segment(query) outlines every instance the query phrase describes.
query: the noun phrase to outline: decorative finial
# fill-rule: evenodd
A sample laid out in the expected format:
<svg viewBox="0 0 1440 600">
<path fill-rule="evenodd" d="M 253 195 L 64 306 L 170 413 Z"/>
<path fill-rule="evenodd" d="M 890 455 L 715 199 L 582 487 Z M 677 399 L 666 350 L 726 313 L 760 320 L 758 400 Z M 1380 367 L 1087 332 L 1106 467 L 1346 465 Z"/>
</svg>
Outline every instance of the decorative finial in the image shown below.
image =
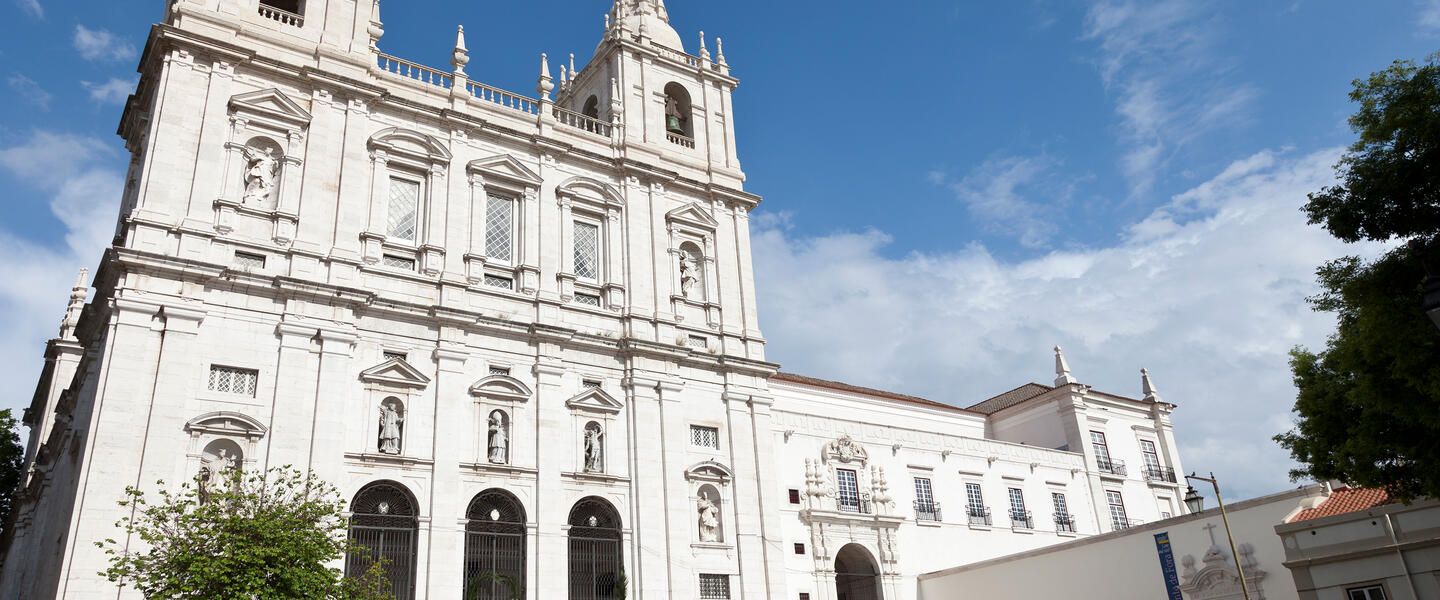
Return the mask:
<svg viewBox="0 0 1440 600">
<path fill-rule="evenodd" d="M 700 41 L 699 56 L 702 61 L 708 62 L 710 59 L 710 53 L 706 45 L 705 34 L 703 30 L 699 32 Z"/>
<path fill-rule="evenodd" d="M 1071 375 L 1070 368 L 1063 354 L 1062 348 L 1058 345 L 1054 347 L 1055 355 L 1055 371 L 1057 376 L 1054 383 L 1056 387 L 1077 383 L 1079 382 Z"/>
<path fill-rule="evenodd" d="M 578 73 L 575 66 L 575 57 L 574 53 L 569 53 L 569 68 L 572 78 Z"/>
<path fill-rule="evenodd" d="M 1148 402 L 1160 402 L 1162 401 L 1157 389 L 1155 387 L 1147 369 L 1141 368 L 1142 378 L 1142 392 L 1144 395 L 1144 400 Z"/>
<path fill-rule="evenodd" d="M 553 80 L 550 73 L 547 54 L 542 53 L 541 60 L 541 73 L 538 82 L 537 91 L 540 95 L 542 100 L 550 100 L 550 94 L 554 88 Z"/>
<path fill-rule="evenodd" d="M 454 75 L 462 77 L 466 76 L 464 68 L 469 62 L 468 53 L 466 46 L 463 25 L 458 26 L 456 44 L 452 54 L 451 64 L 454 68 Z"/>
<path fill-rule="evenodd" d="M 380 0 L 374 0 L 372 11 L 372 16 L 367 31 L 370 37 L 370 49 L 378 52 L 378 42 L 384 34 L 383 25 L 380 15 Z"/>
<path fill-rule="evenodd" d="M 623 103 L 621 98 L 620 89 L 617 78 L 611 77 L 610 82 L 611 90 L 610 94 L 611 98 L 611 116 L 612 120 L 616 125 L 620 124 L 623 111 Z"/>
<path fill-rule="evenodd" d="M 60 333 L 60 338 L 72 338 L 74 331 L 78 324 L 88 293 L 88 269 L 82 268 L 79 272 L 76 282 L 70 295 L 65 316 L 62 322 Z"/>
<path fill-rule="evenodd" d="M 568 70 L 566 66 L 562 64 L 559 88 L 562 92 L 568 88 L 570 79 Z"/>
<path fill-rule="evenodd" d="M 717 64 L 724 66 L 728 66 L 723 49 L 723 39 L 718 36 L 716 40 L 717 50 L 717 58 L 718 56 Z"/>
</svg>

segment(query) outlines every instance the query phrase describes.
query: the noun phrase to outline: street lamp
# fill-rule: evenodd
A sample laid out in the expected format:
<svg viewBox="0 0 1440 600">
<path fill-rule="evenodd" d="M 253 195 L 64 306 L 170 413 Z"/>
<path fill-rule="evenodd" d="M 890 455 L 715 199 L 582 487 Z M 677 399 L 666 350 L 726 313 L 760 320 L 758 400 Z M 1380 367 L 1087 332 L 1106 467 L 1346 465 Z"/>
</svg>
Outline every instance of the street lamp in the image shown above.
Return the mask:
<svg viewBox="0 0 1440 600">
<path fill-rule="evenodd" d="M 1198 476 L 1194 473 L 1186 476 L 1187 480 L 1205 481 L 1211 483 L 1214 488 L 1221 515 L 1232 552 L 1232 558 L 1235 562 L 1244 598 L 1250 600 L 1250 595 L 1243 570 L 1223 502 L 1217 481 L 1212 471 L 1209 478 Z M 1187 485 L 1188 489 L 1184 502 L 1192 513 L 1203 510 L 1203 499 L 1193 487 Z"/>
</svg>

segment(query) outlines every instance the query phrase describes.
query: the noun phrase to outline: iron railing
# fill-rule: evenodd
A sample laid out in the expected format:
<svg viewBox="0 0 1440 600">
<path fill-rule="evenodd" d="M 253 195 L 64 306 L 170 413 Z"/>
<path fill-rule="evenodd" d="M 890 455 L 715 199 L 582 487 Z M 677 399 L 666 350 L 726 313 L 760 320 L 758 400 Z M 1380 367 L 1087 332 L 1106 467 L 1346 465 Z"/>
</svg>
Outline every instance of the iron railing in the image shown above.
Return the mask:
<svg viewBox="0 0 1440 600">
<path fill-rule="evenodd" d="M 942 521 L 941 507 L 938 502 L 929 502 L 915 501 L 914 505 L 915 507 L 917 521 L 927 521 L 938 522 Z"/>
<path fill-rule="evenodd" d="M 1034 517 L 1030 511 L 1025 511 L 1011 510 L 1009 514 L 1013 528 L 1034 530 Z"/>
<path fill-rule="evenodd" d="M 1126 464 L 1122 461 L 1101 457 L 1097 457 L 1097 465 L 1100 472 L 1123 476 L 1127 475 Z"/>
<path fill-rule="evenodd" d="M 1177 483 L 1177 476 L 1173 468 L 1151 466 L 1147 465 L 1144 470 L 1144 474 L 1147 481 L 1156 481 L 1172 483 Z"/>
<path fill-rule="evenodd" d="M 1133 518 L 1112 516 L 1112 528 L 1117 531 L 1139 526 L 1144 524 L 1143 520 Z"/>
<path fill-rule="evenodd" d="M 871 514 L 871 503 L 868 493 L 859 497 L 846 497 L 842 496 L 837 499 L 837 507 L 840 512 L 844 512 L 862 514 Z"/>
<path fill-rule="evenodd" d="M 1076 523 L 1073 515 L 1066 513 L 1057 513 L 1053 515 L 1057 532 L 1070 533 L 1076 533 Z"/>
<path fill-rule="evenodd" d="M 987 507 L 971 505 L 967 509 L 967 514 L 970 525 L 979 525 L 988 526 L 992 525 L 991 510 Z"/>
</svg>

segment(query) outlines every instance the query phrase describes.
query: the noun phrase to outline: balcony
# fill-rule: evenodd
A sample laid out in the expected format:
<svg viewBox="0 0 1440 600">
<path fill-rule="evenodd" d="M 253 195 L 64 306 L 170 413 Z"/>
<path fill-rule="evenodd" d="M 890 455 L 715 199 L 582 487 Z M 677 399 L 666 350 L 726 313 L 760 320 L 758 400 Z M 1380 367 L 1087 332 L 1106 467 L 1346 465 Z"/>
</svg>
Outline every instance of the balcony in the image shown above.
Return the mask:
<svg viewBox="0 0 1440 600">
<path fill-rule="evenodd" d="M 1075 520 L 1073 515 L 1066 513 L 1057 513 L 1053 515 L 1057 533 L 1069 533 L 1073 534 L 1077 532 Z"/>
<path fill-rule="evenodd" d="M 297 27 L 303 27 L 304 19 L 302 15 L 273 6 L 269 6 L 263 3 L 258 6 L 258 14 L 262 17 L 276 21 L 282 24 Z"/>
<path fill-rule="evenodd" d="M 1139 526 L 1144 524 L 1143 520 L 1126 517 L 1112 516 L 1112 531 L 1118 531 Z"/>
<path fill-rule="evenodd" d="M 1146 481 L 1151 482 L 1177 483 L 1177 476 L 1174 469 L 1147 465 L 1144 470 L 1144 474 Z"/>
<path fill-rule="evenodd" d="M 1033 516 L 1030 511 L 1023 511 L 1013 510 L 1009 512 L 1013 529 L 1018 529 L 1031 530 L 1035 529 Z"/>
<path fill-rule="evenodd" d="M 671 132 L 666 133 L 667 140 L 671 143 L 690 149 L 696 149 L 696 141 L 692 138 L 684 135 Z"/>
<path fill-rule="evenodd" d="M 1098 470 L 1104 474 L 1110 474 L 1123 477 L 1127 475 L 1127 470 L 1124 462 L 1122 461 L 1101 457 L 1096 458 Z"/>
<path fill-rule="evenodd" d="M 916 501 L 914 505 L 917 521 L 921 521 L 938 522 L 942 521 L 942 516 L 940 504 L 936 502 L 926 502 Z"/>
<path fill-rule="evenodd" d="M 871 503 L 868 494 L 860 497 L 852 497 L 840 496 L 837 500 L 837 509 L 841 512 L 857 514 L 872 514 Z"/>
<path fill-rule="evenodd" d="M 967 512 L 969 525 L 976 526 L 992 526 L 991 510 L 986 507 L 972 505 L 967 508 Z"/>
</svg>

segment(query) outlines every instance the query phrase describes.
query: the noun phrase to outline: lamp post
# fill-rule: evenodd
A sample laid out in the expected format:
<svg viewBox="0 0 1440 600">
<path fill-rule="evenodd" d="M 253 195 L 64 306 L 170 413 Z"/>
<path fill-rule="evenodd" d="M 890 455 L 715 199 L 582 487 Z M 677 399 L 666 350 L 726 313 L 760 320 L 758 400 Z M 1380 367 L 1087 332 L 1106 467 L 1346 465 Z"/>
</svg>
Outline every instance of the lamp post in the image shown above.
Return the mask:
<svg viewBox="0 0 1440 600">
<path fill-rule="evenodd" d="M 1210 482 L 1214 488 L 1221 515 L 1232 552 L 1232 558 L 1235 562 L 1245 600 L 1251 600 L 1244 574 L 1243 567 L 1240 562 L 1238 553 L 1218 485 L 1212 471 L 1209 478 L 1198 476 L 1194 473 L 1186 476 L 1187 480 L 1196 480 Z M 1203 511 L 1203 499 L 1193 487 L 1187 485 L 1188 490 L 1184 502 L 1192 513 Z"/>
</svg>

